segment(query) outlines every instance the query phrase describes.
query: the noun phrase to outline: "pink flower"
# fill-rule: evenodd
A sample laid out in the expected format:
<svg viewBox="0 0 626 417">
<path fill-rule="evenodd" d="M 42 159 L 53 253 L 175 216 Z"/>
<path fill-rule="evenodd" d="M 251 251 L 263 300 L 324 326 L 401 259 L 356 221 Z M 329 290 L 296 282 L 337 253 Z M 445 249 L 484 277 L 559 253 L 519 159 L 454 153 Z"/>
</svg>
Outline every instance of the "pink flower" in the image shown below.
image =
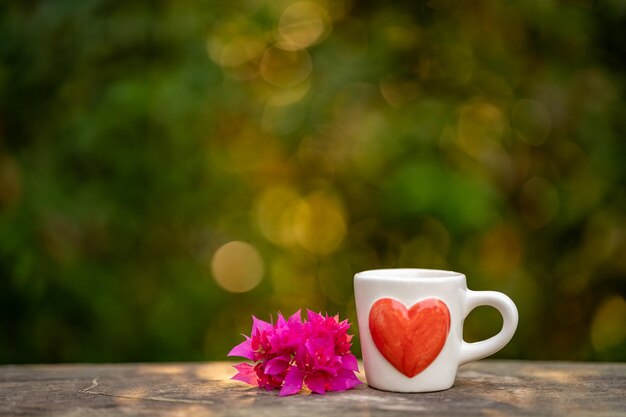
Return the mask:
<svg viewBox="0 0 626 417">
<path fill-rule="evenodd" d="M 352 335 L 347 333 L 351 325 L 346 320 L 340 322 L 338 316 L 326 316 L 307 310 L 307 320 L 303 322 L 300 317 L 302 312 L 298 311 L 286 320 L 279 312 L 275 325 L 253 317 L 251 336 L 244 336 L 245 340 L 230 351 L 228 356 L 244 357 L 256 363 L 253 365 L 245 363 L 234 365 L 238 372 L 232 379 L 242 381 L 252 385 L 257 385 L 267 390 L 280 389 L 280 396 L 296 394 L 305 386 L 315 393 L 323 394 L 327 391 L 341 391 L 353 388 L 361 383 L 354 373 L 358 371 L 357 359 L 350 351 Z"/>
</svg>

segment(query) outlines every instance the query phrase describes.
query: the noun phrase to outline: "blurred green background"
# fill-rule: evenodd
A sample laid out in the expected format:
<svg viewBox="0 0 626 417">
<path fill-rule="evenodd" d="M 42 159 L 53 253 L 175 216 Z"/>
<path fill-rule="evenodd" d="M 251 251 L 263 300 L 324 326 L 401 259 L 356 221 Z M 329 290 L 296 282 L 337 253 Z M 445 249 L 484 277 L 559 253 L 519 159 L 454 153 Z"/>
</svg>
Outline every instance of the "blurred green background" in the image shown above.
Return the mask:
<svg viewBox="0 0 626 417">
<path fill-rule="evenodd" d="M 626 2 L 532 0 L 512 3 L 493 0 L 459 3 L 446 0 L 353 2 L 349 0 L 291 1 L 33 1 L 2 2 L 0 9 L 0 357 L 2 363 L 88 361 L 221 360 L 249 329 L 251 313 L 261 318 L 306 307 L 355 320 L 352 280 L 355 271 L 383 267 L 443 268 L 465 272 L 471 289 L 504 291 L 516 301 L 521 317 L 518 333 L 498 358 L 626 360 L 626 102 Z M 494 335 L 502 321 L 494 310 L 477 309 L 465 323 L 466 338 L 471 341 Z"/>
</svg>

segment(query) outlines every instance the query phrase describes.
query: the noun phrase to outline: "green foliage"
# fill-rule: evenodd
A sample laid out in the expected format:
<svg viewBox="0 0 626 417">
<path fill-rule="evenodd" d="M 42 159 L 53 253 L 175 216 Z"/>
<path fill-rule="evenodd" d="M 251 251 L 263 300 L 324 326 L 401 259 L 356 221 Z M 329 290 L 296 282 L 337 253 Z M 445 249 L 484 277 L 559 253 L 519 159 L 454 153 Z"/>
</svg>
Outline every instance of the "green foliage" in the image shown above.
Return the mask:
<svg viewBox="0 0 626 417">
<path fill-rule="evenodd" d="M 57 1 L 8 2 L 0 8 L 0 362 L 199 360 L 220 359 L 250 326 L 250 314 L 265 318 L 281 309 L 285 314 L 307 307 L 355 319 L 351 280 L 356 271 L 380 267 L 444 268 L 466 272 L 470 288 L 506 291 L 520 307 L 519 333 L 499 357 L 626 360 L 626 207 L 623 133 L 626 129 L 624 35 L 626 8 L 620 1 L 567 3 L 551 1 L 499 2 L 491 0 L 460 4 L 437 0 L 425 2 L 275 1 L 206 2 L 194 1 L 155 2 Z M 465 324 L 467 339 L 476 340 L 496 333 L 499 317 L 479 310 Z M 223 245 L 242 240 L 248 245 Z"/>
</svg>

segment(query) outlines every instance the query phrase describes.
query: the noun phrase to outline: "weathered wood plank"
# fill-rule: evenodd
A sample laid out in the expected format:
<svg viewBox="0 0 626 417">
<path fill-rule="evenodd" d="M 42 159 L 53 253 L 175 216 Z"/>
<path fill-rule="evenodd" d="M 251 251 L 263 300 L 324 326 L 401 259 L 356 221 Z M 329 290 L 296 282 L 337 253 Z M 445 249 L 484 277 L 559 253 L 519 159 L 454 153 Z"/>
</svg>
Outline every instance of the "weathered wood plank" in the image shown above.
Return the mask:
<svg viewBox="0 0 626 417">
<path fill-rule="evenodd" d="M 266 392 L 229 379 L 234 373 L 230 363 L 178 364 L 51 365 L 0 366 L 0 416 L 33 416 L 184 416 L 338 416 L 345 417 L 378 415 L 393 416 L 408 415 L 449 416 L 534 416 L 543 415 L 566 416 L 626 416 L 626 364 L 504 361 L 487 360 L 465 366 L 460 370 L 455 387 L 447 391 L 424 394 L 400 394 L 377 391 L 364 385 L 352 391 L 322 395 L 308 394 L 281 398 L 274 392 Z"/>
</svg>

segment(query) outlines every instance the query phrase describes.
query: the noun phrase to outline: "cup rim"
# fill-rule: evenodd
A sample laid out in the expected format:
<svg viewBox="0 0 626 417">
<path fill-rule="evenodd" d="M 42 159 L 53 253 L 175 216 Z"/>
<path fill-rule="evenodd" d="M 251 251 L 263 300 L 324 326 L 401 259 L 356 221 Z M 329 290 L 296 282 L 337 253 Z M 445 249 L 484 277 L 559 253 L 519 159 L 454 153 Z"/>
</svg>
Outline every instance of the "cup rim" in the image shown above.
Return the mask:
<svg viewBox="0 0 626 417">
<path fill-rule="evenodd" d="M 464 274 L 455 271 L 434 269 L 412 268 L 387 268 L 383 269 L 374 269 L 359 272 L 355 274 L 354 279 L 393 281 L 409 281 L 413 282 L 434 281 L 439 282 L 456 280 L 465 278 Z"/>
</svg>

